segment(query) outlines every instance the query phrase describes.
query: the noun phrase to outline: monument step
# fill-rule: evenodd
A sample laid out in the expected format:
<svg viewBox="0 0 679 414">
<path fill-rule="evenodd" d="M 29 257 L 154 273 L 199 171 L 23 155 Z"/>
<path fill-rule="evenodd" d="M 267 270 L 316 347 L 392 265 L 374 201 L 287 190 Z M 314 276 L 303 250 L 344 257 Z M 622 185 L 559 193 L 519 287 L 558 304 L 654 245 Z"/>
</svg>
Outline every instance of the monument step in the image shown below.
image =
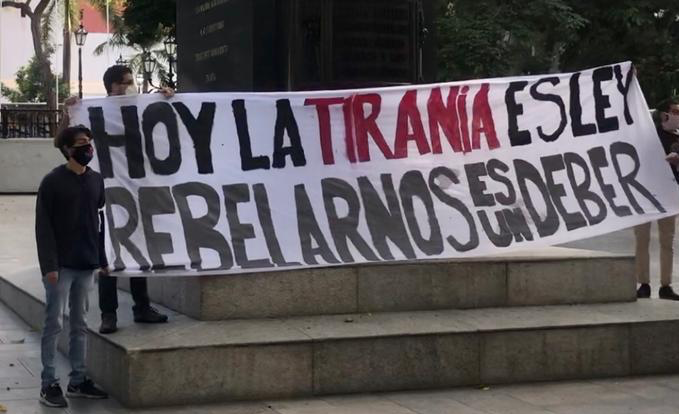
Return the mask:
<svg viewBox="0 0 679 414">
<path fill-rule="evenodd" d="M 425 261 L 414 263 L 377 264 L 217 276 L 149 278 L 150 294 L 153 301 L 200 320 L 216 320 L 352 313 L 389 312 L 424 310 L 615 302 L 632 301 L 636 298 L 633 257 L 585 250 L 552 247 L 488 258 L 453 261 Z"/>
<path fill-rule="evenodd" d="M 120 331 L 111 335 L 101 336 L 94 330 L 99 322 L 97 307 L 90 308 L 90 319 L 88 367 L 93 378 L 122 403 L 130 407 L 145 407 L 222 401 L 301 397 L 330 394 L 440 388 L 531 381 L 574 379 L 679 372 L 679 354 L 671 351 L 679 340 L 679 303 L 657 300 L 624 303 L 402 312 L 398 313 L 356 314 L 205 322 L 174 314 L 167 325 L 135 325 L 130 320 L 130 298 L 124 292 L 121 296 Z M 0 298 L 35 328 L 39 328 L 43 320 L 44 292 L 36 269 L 0 278 Z"/>
</svg>

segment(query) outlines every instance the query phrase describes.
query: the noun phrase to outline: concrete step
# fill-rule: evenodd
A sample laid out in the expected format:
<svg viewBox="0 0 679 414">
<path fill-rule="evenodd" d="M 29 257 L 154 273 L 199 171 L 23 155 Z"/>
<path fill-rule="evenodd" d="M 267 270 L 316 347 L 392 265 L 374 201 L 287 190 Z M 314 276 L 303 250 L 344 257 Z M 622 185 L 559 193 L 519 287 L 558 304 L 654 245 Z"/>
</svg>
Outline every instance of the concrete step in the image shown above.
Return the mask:
<svg viewBox="0 0 679 414">
<path fill-rule="evenodd" d="M 216 320 L 352 313 L 389 312 L 425 310 L 615 302 L 633 301 L 635 297 L 634 257 L 584 250 L 552 247 L 481 259 L 450 261 L 431 261 L 338 267 L 233 275 L 190 277 L 172 277 L 150 278 L 150 294 L 153 301 L 199 320 Z"/>
<path fill-rule="evenodd" d="M 549 380 L 575 379 L 679 372 L 679 353 L 673 351 L 679 341 L 679 303 L 657 300 L 623 303 L 404 312 L 205 322 L 174 314 L 167 325 L 134 325 L 129 320 L 130 297 L 121 294 L 120 332 L 105 337 L 90 329 L 88 366 L 93 378 L 128 407 L 143 407 L 223 401 L 298 397 L 343 393 L 443 388 L 447 387 Z M 32 326 L 39 328 L 43 317 L 44 292 L 37 271 L 29 270 L 0 278 L 0 298 Z M 99 326 L 98 311 L 91 308 L 91 327 Z"/>
</svg>

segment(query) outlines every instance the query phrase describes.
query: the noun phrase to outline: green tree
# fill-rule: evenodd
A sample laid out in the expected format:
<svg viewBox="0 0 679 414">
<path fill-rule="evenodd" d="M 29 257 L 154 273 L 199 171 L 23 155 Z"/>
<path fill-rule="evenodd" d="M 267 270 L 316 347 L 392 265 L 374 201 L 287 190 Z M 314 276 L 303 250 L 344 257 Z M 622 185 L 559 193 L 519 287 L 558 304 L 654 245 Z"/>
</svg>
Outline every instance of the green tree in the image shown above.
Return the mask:
<svg viewBox="0 0 679 414">
<path fill-rule="evenodd" d="M 23 2 L 10 0 L 1 0 L 0 5 L 3 7 L 15 8 L 21 13 L 21 17 L 29 18 L 36 64 L 42 84 L 45 89 L 44 93 L 46 97 L 45 101 L 50 109 L 56 109 L 55 94 L 54 84 L 49 81 L 53 79 L 49 58 L 47 39 L 49 31 L 47 29 L 51 22 L 50 18 L 51 10 L 56 4 L 51 0 L 39 0 L 35 6 L 31 8 L 30 1 Z"/>
<path fill-rule="evenodd" d="M 94 51 L 101 54 L 106 47 L 113 47 L 128 46 L 140 50 L 148 49 L 161 42 L 169 35 L 174 35 L 176 27 L 176 0 L 118 0 L 122 2 L 121 13 L 112 15 L 113 36 Z"/>
<path fill-rule="evenodd" d="M 577 0 L 455 0 L 442 3 L 443 10 L 436 26 L 439 45 L 440 79 L 452 80 L 579 70 L 622 61 L 631 60 L 637 68 L 641 84 L 647 99 L 651 105 L 661 98 L 679 89 L 679 53 L 675 52 L 679 40 L 679 3 L 675 0 L 594 0 L 585 2 Z"/>
<path fill-rule="evenodd" d="M 641 86 L 651 107 L 661 99 L 679 89 L 679 54 L 676 49 L 679 42 L 679 3 L 675 0 L 598 0 L 591 2 L 579 2 L 572 0 L 575 12 L 587 16 L 589 24 L 578 32 L 578 44 L 565 51 L 563 57 L 563 69 L 570 71 L 628 60 L 635 63 Z"/>
<path fill-rule="evenodd" d="M 51 69 L 50 59 L 53 47 L 49 40 L 53 29 L 52 24 L 57 21 L 63 21 L 63 53 L 62 72 L 65 76 L 64 81 L 66 85 L 70 85 L 71 61 L 71 41 L 73 33 L 73 28 L 79 24 L 79 0 L 61 0 L 63 8 L 57 7 L 58 0 L 40 0 L 32 8 L 30 0 L 25 1 L 1 0 L 0 6 L 10 8 L 14 8 L 21 12 L 21 16 L 29 18 L 35 56 L 35 64 L 42 79 L 40 83 L 45 89 L 43 101 L 47 103 L 50 108 L 55 109 L 55 96 L 54 83 L 48 80 L 55 79 Z M 87 0 L 104 14 L 108 3 L 113 13 L 121 8 L 125 0 Z"/>
<path fill-rule="evenodd" d="M 521 0 L 457 0 L 443 3 L 444 10 L 437 22 L 438 41 L 440 45 L 439 56 L 442 63 L 439 74 L 440 79 L 464 79 L 558 70 L 560 56 L 562 51 L 576 41 L 577 31 L 587 23 L 586 19 L 574 12 L 565 0 L 536 0 L 529 2 Z"/>
<path fill-rule="evenodd" d="M 95 54 L 100 55 L 108 48 L 118 48 L 124 46 L 130 47 L 136 51 L 135 55 L 127 56 L 128 64 L 133 71 L 140 73 L 143 69 L 142 57 L 145 51 L 149 50 L 157 63 L 154 74 L 161 79 L 161 84 L 166 85 L 168 76 L 168 68 L 166 64 L 168 57 L 162 47 L 162 42 L 169 36 L 174 36 L 176 32 L 176 0 L 125 0 L 121 13 L 114 15 L 112 19 L 113 35 L 108 41 L 101 44 L 94 50 Z"/>
<path fill-rule="evenodd" d="M 125 33 L 126 39 L 129 46 L 138 46 L 143 48 L 147 48 L 163 40 L 166 35 L 175 33 L 176 21 L 176 0 L 127 0 L 125 9 L 122 14 L 122 25 L 121 29 Z"/>
<path fill-rule="evenodd" d="M 38 61 L 35 56 L 29 62 L 29 63 L 18 70 L 16 76 L 17 90 L 2 85 L 2 95 L 6 96 L 11 102 L 47 102 L 46 88 L 44 83 L 44 79 L 39 66 Z M 68 96 L 68 84 L 60 79 L 59 86 L 59 96 L 64 98 Z M 56 79 L 52 74 L 49 81 L 54 88 Z M 51 50 L 47 49 L 48 54 L 51 54 Z"/>
</svg>

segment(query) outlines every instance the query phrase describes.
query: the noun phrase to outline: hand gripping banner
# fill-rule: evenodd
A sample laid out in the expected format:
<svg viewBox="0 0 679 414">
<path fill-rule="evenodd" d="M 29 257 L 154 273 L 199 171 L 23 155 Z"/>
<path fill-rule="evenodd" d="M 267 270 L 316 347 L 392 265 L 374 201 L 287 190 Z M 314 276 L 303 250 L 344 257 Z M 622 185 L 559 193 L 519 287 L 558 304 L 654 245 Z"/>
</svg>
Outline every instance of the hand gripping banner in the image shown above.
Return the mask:
<svg viewBox="0 0 679 414">
<path fill-rule="evenodd" d="M 474 257 L 557 244 L 607 233 L 679 213 L 679 192 L 630 62 L 574 73 L 359 90 L 280 93 L 225 93 L 179 94 L 169 100 L 159 94 L 86 100 L 72 108 L 72 122 L 92 128 L 97 156 L 92 168 L 102 173 L 106 186 L 107 253 L 114 270 L 134 271 L 168 269 L 224 274 L 362 263 Z"/>
</svg>

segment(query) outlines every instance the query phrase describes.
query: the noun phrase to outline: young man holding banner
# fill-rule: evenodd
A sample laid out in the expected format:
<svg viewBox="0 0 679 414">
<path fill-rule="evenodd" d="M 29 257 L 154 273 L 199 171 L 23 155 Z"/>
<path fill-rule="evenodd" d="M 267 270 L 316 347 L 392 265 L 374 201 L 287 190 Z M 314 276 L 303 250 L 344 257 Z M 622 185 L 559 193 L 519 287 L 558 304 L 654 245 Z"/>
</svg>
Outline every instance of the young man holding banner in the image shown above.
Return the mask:
<svg viewBox="0 0 679 414">
<path fill-rule="evenodd" d="M 664 149 L 668 155 L 666 159 L 671 163 L 675 178 L 679 183 L 679 171 L 676 164 L 679 164 L 679 97 L 674 97 L 662 101 L 656 106 L 656 111 L 658 123 L 657 132 Z M 679 300 L 679 296 L 671 288 L 673 264 L 673 244 L 675 232 L 676 216 L 672 216 L 657 220 L 660 248 L 660 267 L 661 285 L 659 295 L 660 299 Z M 635 227 L 636 249 L 636 272 L 637 280 L 640 285 L 637 292 L 637 298 L 649 298 L 651 293 L 649 270 L 650 265 L 649 250 L 651 223 L 646 223 Z"/>
<path fill-rule="evenodd" d="M 102 313 L 99 333 L 108 334 L 117 331 L 117 310 L 118 306 L 117 283 L 117 278 L 109 275 L 107 269 L 102 269 L 99 275 L 99 306 Z M 134 302 L 133 309 L 134 321 L 138 323 L 165 323 L 168 319 L 166 315 L 162 314 L 150 305 L 146 278 L 133 276 L 130 280 L 130 289 Z M 115 65 L 108 68 L 104 74 L 103 81 L 108 96 L 137 95 L 138 91 L 131 69 L 121 65 Z M 174 90 L 170 88 L 163 88 L 158 91 L 168 98 L 174 97 Z M 78 102 L 76 98 L 70 98 L 64 102 L 68 107 Z M 62 120 L 62 125 L 68 125 L 69 119 L 67 111 Z"/>
</svg>

